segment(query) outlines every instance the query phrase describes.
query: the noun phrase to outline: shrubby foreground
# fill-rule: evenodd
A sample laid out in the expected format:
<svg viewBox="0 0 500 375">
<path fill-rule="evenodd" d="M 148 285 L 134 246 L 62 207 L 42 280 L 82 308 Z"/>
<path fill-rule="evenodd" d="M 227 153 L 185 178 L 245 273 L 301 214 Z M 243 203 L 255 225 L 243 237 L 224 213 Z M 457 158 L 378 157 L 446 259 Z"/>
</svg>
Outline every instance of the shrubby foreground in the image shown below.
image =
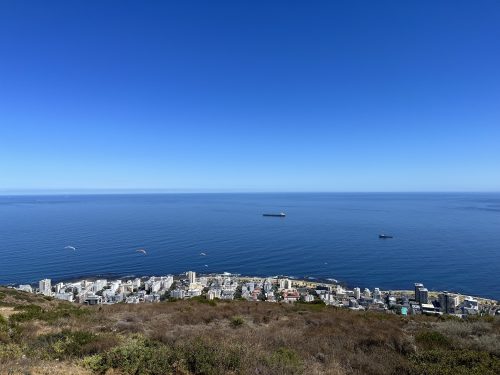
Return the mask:
<svg viewBox="0 0 500 375">
<path fill-rule="evenodd" d="M 209 301 L 201 297 L 183 301 L 136 305 L 122 304 L 94 307 L 80 306 L 10 289 L 1 288 L 0 293 L 0 373 L 9 374 L 289 374 L 500 374 L 500 321 L 498 317 L 472 318 L 465 320 L 420 316 L 409 318 L 375 312 L 358 312 L 326 306 L 322 304 L 293 304 Z"/>
</svg>

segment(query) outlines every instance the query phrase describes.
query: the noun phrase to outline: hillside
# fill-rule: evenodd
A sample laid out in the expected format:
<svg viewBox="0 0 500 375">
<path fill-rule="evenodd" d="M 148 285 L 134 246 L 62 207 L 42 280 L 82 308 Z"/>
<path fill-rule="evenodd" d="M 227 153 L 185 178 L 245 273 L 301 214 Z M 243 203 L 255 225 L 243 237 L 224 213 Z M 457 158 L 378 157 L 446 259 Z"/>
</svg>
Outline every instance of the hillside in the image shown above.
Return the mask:
<svg viewBox="0 0 500 375">
<path fill-rule="evenodd" d="M 97 307 L 86 307 L 0 287 L 0 374 L 7 374 L 307 374 L 500 374 L 500 318 L 480 318 L 464 321 L 453 318 L 434 318 L 422 316 L 410 318 L 380 313 L 360 312 L 333 308 L 318 304 L 298 304 L 292 305 L 261 302 L 255 303 L 239 301 L 217 302 L 201 299 L 140 305 L 120 304 Z"/>
</svg>

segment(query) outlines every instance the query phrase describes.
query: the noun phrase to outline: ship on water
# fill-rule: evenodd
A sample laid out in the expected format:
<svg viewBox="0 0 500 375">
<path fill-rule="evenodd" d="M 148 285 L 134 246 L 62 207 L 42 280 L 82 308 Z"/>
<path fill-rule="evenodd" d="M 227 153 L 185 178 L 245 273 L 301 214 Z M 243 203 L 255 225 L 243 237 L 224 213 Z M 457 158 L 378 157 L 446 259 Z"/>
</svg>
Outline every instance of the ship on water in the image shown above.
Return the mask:
<svg viewBox="0 0 500 375">
<path fill-rule="evenodd" d="M 263 216 L 268 217 L 285 217 L 286 215 L 285 213 L 281 212 L 279 213 L 264 213 Z"/>
<path fill-rule="evenodd" d="M 382 239 L 389 239 L 393 238 L 393 236 L 385 234 L 379 234 L 379 238 Z"/>
</svg>

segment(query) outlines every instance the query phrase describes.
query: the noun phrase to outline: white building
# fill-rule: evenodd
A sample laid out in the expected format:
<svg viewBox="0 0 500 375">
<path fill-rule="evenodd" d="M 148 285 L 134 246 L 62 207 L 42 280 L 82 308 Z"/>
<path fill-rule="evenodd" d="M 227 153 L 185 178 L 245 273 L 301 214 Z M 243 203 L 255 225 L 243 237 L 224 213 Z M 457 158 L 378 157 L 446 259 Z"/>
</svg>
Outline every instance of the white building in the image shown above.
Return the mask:
<svg viewBox="0 0 500 375">
<path fill-rule="evenodd" d="M 151 286 L 151 293 L 155 293 L 159 292 L 162 288 L 162 282 L 160 281 L 155 281 Z"/>
<path fill-rule="evenodd" d="M 356 300 L 359 300 L 361 296 L 361 291 L 359 287 L 355 287 L 357 288 L 354 288 L 354 296 Z"/>
<path fill-rule="evenodd" d="M 288 279 L 279 279 L 279 288 L 280 290 L 287 289 L 292 289 L 292 284 L 291 280 L 287 278 Z"/>
<path fill-rule="evenodd" d="M 44 295 L 49 296 L 53 295 L 52 294 L 51 285 L 51 280 L 49 279 L 44 279 L 39 282 L 39 292 Z"/>
<path fill-rule="evenodd" d="M 200 277 L 199 279 L 199 283 L 204 287 L 206 287 L 208 285 L 208 281 L 207 277 Z"/>
<path fill-rule="evenodd" d="M 102 304 L 102 297 L 94 294 L 95 293 L 87 293 L 85 296 L 83 303 L 84 303 L 88 305 L 95 305 Z"/>
<path fill-rule="evenodd" d="M 141 279 L 139 278 L 135 278 L 133 281 L 132 286 L 133 284 L 133 287 L 137 289 L 140 288 L 141 284 Z"/>
<path fill-rule="evenodd" d="M 196 272 L 192 271 L 188 271 L 187 273 L 188 279 L 190 284 L 192 284 L 196 282 Z"/>
<path fill-rule="evenodd" d="M 174 280 L 172 275 L 167 275 L 169 276 L 162 277 L 162 289 L 165 290 L 166 290 L 170 289 L 173 284 Z"/>
<path fill-rule="evenodd" d="M 57 293 L 61 293 L 63 291 L 64 285 L 62 282 L 55 284 L 55 291 L 56 295 Z"/>
<path fill-rule="evenodd" d="M 304 301 L 307 302 L 313 302 L 315 298 L 314 297 L 313 295 L 309 294 L 308 294 L 304 296 Z"/>
<path fill-rule="evenodd" d="M 335 293 L 337 297 L 342 298 L 346 296 L 347 294 L 345 289 L 340 285 L 336 285 L 335 288 Z"/>
<path fill-rule="evenodd" d="M 27 292 L 32 293 L 33 291 L 33 287 L 32 289 L 31 285 L 26 284 L 24 285 L 18 285 L 20 286 L 16 289 L 18 290 Z"/>
<path fill-rule="evenodd" d="M 266 279 L 266 280 L 263 285 L 264 291 L 267 293 L 272 291 L 272 280 L 270 279 Z"/>
<path fill-rule="evenodd" d="M 210 289 L 207 294 L 207 298 L 208 300 L 212 300 L 216 298 L 220 298 L 221 294 L 221 290 L 219 289 Z"/>
<path fill-rule="evenodd" d="M 97 279 L 93 284 L 91 288 L 91 290 L 95 293 L 104 289 L 107 285 L 107 280 L 105 279 Z"/>
<path fill-rule="evenodd" d="M 198 288 L 190 288 L 185 296 L 190 297 L 192 297 L 201 296 L 202 292 L 202 290 Z"/>
<path fill-rule="evenodd" d="M 180 289 L 176 289 L 172 291 L 171 292 L 171 297 L 174 298 L 179 299 L 183 299 L 185 296 L 185 291 Z"/>
<path fill-rule="evenodd" d="M 479 305 L 478 300 L 472 297 L 465 297 L 464 302 L 464 307 L 467 309 L 477 310 L 479 309 Z"/>
<path fill-rule="evenodd" d="M 367 298 L 371 298 L 371 293 L 370 289 L 366 288 L 365 288 L 363 292 L 363 296 Z"/>
<path fill-rule="evenodd" d="M 109 290 L 113 293 L 116 293 L 120 287 L 121 283 L 121 280 L 116 280 L 111 283 L 110 288 Z"/>
<path fill-rule="evenodd" d="M 55 293 L 54 297 L 57 299 L 68 301 L 73 303 L 74 299 L 73 293 Z"/>
</svg>

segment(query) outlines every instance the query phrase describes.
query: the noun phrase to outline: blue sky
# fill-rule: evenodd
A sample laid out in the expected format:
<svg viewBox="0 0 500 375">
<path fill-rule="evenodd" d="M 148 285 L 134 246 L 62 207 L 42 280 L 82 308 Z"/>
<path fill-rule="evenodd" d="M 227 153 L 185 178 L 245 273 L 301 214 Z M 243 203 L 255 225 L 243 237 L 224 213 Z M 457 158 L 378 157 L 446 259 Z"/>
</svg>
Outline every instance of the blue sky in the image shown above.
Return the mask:
<svg viewBox="0 0 500 375">
<path fill-rule="evenodd" d="M 1 1 L 0 6 L 0 190 L 9 192 L 25 190 L 134 189 L 211 191 L 500 191 L 500 1 L 313 1 L 191 1 L 187 2 L 141 1 Z"/>
</svg>

